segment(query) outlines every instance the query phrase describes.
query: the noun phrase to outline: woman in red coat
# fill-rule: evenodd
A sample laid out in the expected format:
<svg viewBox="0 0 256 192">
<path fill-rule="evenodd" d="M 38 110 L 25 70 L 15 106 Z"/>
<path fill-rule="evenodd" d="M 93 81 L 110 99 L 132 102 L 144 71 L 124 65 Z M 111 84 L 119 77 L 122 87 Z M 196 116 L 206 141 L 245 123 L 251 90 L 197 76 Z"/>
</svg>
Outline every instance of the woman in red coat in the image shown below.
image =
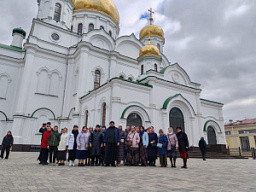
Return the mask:
<svg viewBox="0 0 256 192">
<path fill-rule="evenodd" d="M 41 142 L 41 147 L 40 145 L 41 150 L 40 152 L 41 160 L 40 164 L 44 165 L 48 165 L 47 161 L 48 157 L 48 145 L 47 147 L 48 140 L 52 131 L 51 128 L 52 127 L 47 127 L 47 131 L 45 132 L 44 132 L 42 141 Z"/>
</svg>

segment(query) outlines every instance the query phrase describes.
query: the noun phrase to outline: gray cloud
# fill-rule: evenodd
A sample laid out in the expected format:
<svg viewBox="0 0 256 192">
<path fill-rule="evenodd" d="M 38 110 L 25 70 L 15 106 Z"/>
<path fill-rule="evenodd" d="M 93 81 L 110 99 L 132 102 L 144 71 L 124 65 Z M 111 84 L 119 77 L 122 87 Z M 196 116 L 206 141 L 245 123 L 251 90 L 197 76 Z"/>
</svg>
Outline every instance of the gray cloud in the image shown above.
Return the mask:
<svg viewBox="0 0 256 192">
<path fill-rule="evenodd" d="M 256 27 L 255 23 L 256 15 L 256 1 L 244 0 L 237 1 L 221 0 L 142 0 L 131 0 L 128 2 L 125 0 L 114 0 L 119 10 L 121 19 L 121 28 L 120 35 L 128 35 L 132 33 L 138 34 L 142 27 L 146 25 L 146 20 L 140 20 L 140 16 L 146 12 L 151 7 L 155 10 L 154 23 L 164 28 L 166 41 L 164 52 L 172 63 L 177 62 L 185 69 L 193 81 L 201 84 L 203 90 L 201 97 L 206 99 L 215 100 L 224 103 L 224 115 L 226 123 L 230 119 L 236 120 L 246 118 L 256 118 L 256 39 L 255 41 Z M 36 0 L 32 1 L 25 0 L 10 0 L 1 2 L 0 13 L 1 20 L 0 43 L 11 44 L 11 32 L 14 27 L 23 27 L 29 34 L 32 18 L 36 17 L 37 9 L 37 5 Z"/>
</svg>

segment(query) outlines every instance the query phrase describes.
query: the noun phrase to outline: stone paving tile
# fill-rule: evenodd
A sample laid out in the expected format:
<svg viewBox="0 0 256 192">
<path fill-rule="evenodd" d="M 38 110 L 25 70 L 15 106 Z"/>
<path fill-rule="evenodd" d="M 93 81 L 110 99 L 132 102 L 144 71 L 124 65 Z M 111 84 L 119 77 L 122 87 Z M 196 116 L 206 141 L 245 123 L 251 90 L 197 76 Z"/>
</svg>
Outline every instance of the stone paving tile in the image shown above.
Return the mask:
<svg viewBox="0 0 256 192">
<path fill-rule="evenodd" d="M 188 164 L 189 169 L 185 170 L 180 168 L 182 162 L 179 158 L 177 164 L 178 168 L 174 169 L 170 168 L 153 167 L 126 167 L 122 166 L 114 168 L 110 167 L 70 167 L 46 166 L 38 165 L 37 159 L 38 153 L 17 153 L 11 153 L 10 160 L 0 160 L 0 192 L 49 192 L 55 191 L 68 192 L 78 192 L 82 191 L 91 192 L 121 192 L 154 191 L 158 192 L 169 191 L 180 191 L 184 192 L 189 191 L 200 192 L 198 191 L 231 192 L 237 191 L 250 192 L 256 192 L 255 172 L 256 170 L 256 161 L 251 159 L 247 160 L 214 160 L 210 159 L 204 162 L 200 159 L 189 159 Z"/>
</svg>

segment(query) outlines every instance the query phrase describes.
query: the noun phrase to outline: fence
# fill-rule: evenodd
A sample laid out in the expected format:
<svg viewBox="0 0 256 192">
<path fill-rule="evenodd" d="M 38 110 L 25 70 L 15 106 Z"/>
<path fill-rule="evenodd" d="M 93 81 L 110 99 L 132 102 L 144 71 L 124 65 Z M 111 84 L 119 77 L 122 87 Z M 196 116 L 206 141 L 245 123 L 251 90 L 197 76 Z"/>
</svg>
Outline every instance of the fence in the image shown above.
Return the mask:
<svg viewBox="0 0 256 192">
<path fill-rule="evenodd" d="M 236 148 L 228 148 L 228 155 L 233 156 L 240 156 L 253 157 L 251 158 L 256 159 L 256 152 L 255 148 L 251 148 L 250 151 L 243 152 L 240 147 Z"/>
</svg>

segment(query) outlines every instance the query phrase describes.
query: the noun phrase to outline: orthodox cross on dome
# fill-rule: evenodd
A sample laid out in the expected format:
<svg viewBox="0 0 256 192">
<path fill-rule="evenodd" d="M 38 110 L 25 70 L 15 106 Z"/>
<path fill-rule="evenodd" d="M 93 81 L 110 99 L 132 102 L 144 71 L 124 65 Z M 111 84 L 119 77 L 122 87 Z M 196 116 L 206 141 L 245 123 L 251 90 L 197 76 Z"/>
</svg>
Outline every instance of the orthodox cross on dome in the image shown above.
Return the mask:
<svg viewBox="0 0 256 192">
<path fill-rule="evenodd" d="M 153 15 L 155 12 L 154 13 L 151 7 L 148 11 L 150 12 L 150 25 L 152 25 L 153 17 Z"/>
<path fill-rule="evenodd" d="M 152 44 L 151 43 L 150 40 L 151 42 L 150 34 L 151 36 L 150 30 L 148 33 L 148 45 Z"/>
</svg>

